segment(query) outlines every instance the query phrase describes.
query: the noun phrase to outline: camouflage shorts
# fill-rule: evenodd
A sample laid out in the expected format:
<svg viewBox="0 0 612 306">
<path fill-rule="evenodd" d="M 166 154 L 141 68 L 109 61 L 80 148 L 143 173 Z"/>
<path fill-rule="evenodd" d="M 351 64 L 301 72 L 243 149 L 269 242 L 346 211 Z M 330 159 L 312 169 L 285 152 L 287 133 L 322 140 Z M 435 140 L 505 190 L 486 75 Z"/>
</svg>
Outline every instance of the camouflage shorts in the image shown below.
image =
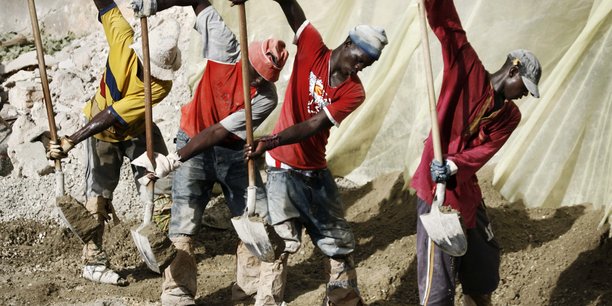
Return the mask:
<svg viewBox="0 0 612 306">
<path fill-rule="evenodd" d="M 172 203 L 172 199 L 170 195 L 161 195 L 156 197 L 154 201 L 154 206 L 153 221 L 163 232 L 167 233 L 169 227 L 171 212 Z"/>
</svg>

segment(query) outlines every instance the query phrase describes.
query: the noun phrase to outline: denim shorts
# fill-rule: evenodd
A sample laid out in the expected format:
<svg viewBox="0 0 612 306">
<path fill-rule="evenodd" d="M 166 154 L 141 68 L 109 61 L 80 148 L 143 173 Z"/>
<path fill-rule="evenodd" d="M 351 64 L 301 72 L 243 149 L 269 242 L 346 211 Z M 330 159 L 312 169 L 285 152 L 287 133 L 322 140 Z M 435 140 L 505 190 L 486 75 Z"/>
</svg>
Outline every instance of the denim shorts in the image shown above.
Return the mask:
<svg viewBox="0 0 612 306">
<path fill-rule="evenodd" d="M 146 152 L 146 148 L 145 133 L 141 135 L 127 140 L 113 143 L 99 140 L 93 137 L 87 138 L 84 145 L 86 157 L 86 198 L 101 197 L 108 199 L 113 199 L 113 193 L 119 182 L 121 176 L 120 171 L 125 157 L 132 161 Z M 153 132 L 154 151 L 165 155 L 169 153 L 168 152 L 162 135 L 158 127 L 154 124 Z M 143 192 L 144 187 L 137 180 L 147 172 L 144 168 L 131 165 L 131 167 L 137 189 L 139 193 Z M 170 184 L 165 182 L 166 178 L 158 180 L 155 186 L 155 194 L 171 194 Z"/>
<path fill-rule="evenodd" d="M 169 229 L 169 236 L 184 235 L 195 235 L 199 229 L 205 208 L 211 197 L 214 184 L 219 183 L 232 216 L 243 215 L 246 203 L 246 190 L 248 186 L 247 166 L 244 160 L 242 148 L 238 149 L 231 149 L 219 146 L 215 146 L 196 155 L 184 162 L 178 167 L 173 176 L 172 193 L 173 203 L 171 211 L 171 219 Z M 177 150 L 185 146 L 190 138 L 180 129 L 177 135 L 176 146 Z M 257 198 L 265 198 L 265 192 L 264 188 L 258 188 Z M 257 186 L 263 185 L 260 175 L 256 173 Z"/>
<path fill-rule="evenodd" d="M 344 208 L 335 182 L 329 170 L 325 169 L 313 171 L 307 171 L 291 170 L 269 167 L 267 182 L 268 205 L 271 224 L 278 224 L 290 219 L 296 220 L 292 224 L 296 227 L 294 232 L 300 234 L 303 226 L 315 245 L 328 257 L 351 254 L 355 247 L 354 235 L 344 216 Z"/>
</svg>

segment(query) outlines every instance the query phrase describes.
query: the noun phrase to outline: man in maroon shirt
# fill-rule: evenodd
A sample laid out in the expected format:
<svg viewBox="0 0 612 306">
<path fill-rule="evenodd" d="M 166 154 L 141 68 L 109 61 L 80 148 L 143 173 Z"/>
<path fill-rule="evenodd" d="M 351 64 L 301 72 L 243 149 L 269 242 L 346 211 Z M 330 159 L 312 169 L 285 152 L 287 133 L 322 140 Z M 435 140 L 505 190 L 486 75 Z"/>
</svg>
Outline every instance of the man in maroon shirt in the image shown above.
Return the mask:
<svg viewBox="0 0 612 306">
<path fill-rule="evenodd" d="M 303 10 L 295 0 L 275 0 L 281 7 L 295 35 L 297 50 L 294 65 L 279 118 L 272 135 L 260 139 L 253 152 L 247 147 L 246 157 L 254 158 L 268 151 L 265 157 L 268 168 L 267 190 L 270 222 L 286 244 L 283 254 L 272 264 L 262 263 L 262 269 L 268 266 L 266 281 L 260 283 L 256 305 L 283 305 L 283 295 L 288 254 L 296 252 L 300 246 L 302 228 L 306 229 L 313 242 L 329 259 L 328 280 L 324 305 L 363 305 L 357 285 L 356 269 L 352 259 L 355 242 L 352 231 L 344 216 L 344 211 L 334 179 L 327 167 L 325 148 L 331 127 L 339 124 L 365 100 L 365 92 L 357 73 L 377 61 L 383 48 L 387 43 L 385 31 L 378 27 L 360 25 L 351 30 L 346 40 L 339 46 L 332 50 L 325 45 L 319 32 L 305 17 Z M 259 299 L 261 295 L 271 291 L 277 291 L 272 295 L 268 294 L 273 300 Z"/>
<path fill-rule="evenodd" d="M 529 93 L 535 97 L 539 97 L 538 84 L 541 74 L 540 63 L 530 51 L 516 50 L 509 53 L 503 66 L 492 74 L 486 70 L 467 39 L 452 0 L 426 0 L 426 8 L 429 24 L 441 43 L 444 66 L 444 75 L 437 108 L 444 162 L 433 161 L 433 152 L 431 136 L 426 140 L 420 164 L 413 177 L 411 185 L 417 192 L 417 211 L 419 215 L 430 212 L 433 196 L 432 190 L 437 182 L 447 182 L 446 204 L 459 211 L 466 229 L 468 249 L 464 256 L 454 257 L 442 252 L 429 238 L 419 218 L 417 225 L 417 248 L 419 293 L 422 305 L 454 305 L 455 281 L 457 276 L 462 285 L 466 305 L 491 305 L 491 292 L 496 289 L 499 281 L 499 248 L 490 227 L 476 173 L 503 145 L 517 126 L 521 117 L 519 109 L 512 100 L 521 98 Z"/>
</svg>

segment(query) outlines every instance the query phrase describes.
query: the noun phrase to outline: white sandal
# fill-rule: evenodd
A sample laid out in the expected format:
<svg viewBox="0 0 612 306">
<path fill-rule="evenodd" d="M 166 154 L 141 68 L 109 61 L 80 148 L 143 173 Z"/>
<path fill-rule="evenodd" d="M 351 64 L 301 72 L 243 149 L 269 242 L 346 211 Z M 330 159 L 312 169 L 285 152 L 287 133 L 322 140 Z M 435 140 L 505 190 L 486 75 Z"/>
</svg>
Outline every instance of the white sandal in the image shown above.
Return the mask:
<svg viewBox="0 0 612 306">
<path fill-rule="evenodd" d="M 101 283 L 111 284 L 120 286 L 124 286 L 128 285 L 127 280 L 118 275 L 116 272 L 109 268 L 104 265 L 85 265 L 83 268 L 82 277 L 91 281 Z"/>
</svg>

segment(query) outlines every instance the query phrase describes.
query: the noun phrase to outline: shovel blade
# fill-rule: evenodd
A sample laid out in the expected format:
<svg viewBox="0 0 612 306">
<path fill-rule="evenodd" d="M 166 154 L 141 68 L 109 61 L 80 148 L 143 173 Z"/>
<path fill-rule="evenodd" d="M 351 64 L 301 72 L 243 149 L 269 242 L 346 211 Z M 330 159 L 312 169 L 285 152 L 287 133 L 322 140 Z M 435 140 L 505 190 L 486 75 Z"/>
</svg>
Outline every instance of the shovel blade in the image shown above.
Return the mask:
<svg viewBox="0 0 612 306">
<path fill-rule="evenodd" d="M 420 216 L 420 219 L 431 240 L 444 252 L 452 256 L 463 256 L 467 250 L 467 240 L 462 228 L 459 218 L 459 215 L 455 212 L 441 212 L 435 202 L 432 206 L 430 213 L 427 213 Z"/>
<path fill-rule="evenodd" d="M 131 234 L 134 242 L 143 260 L 149 269 L 159 274 L 168 266 L 170 265 L 176 254 L 176 250 L 170 240 L 161 231 L 155 224 L 151 223 L 131 230 Z"/>
<path fill-rule="evenodd" d="M 264 223 L 260 221 L 251 219 L 246 214 L 231 219 L 233 225 L 239 237 L 250 252 L 263 262 L 273 262 L 275 259 L 274 249 Z"/>
<path fill-rule="evenodd" d="M 100 225 L 98 221 L 84 206 L 75 199 L 69 195 L 64 195 L 56 198 L 56 204 L 58 208 L 58 212 L 60 217 L 74 234 L 84 243 L 86 243 L 92 239 Z"/>
</svg>

